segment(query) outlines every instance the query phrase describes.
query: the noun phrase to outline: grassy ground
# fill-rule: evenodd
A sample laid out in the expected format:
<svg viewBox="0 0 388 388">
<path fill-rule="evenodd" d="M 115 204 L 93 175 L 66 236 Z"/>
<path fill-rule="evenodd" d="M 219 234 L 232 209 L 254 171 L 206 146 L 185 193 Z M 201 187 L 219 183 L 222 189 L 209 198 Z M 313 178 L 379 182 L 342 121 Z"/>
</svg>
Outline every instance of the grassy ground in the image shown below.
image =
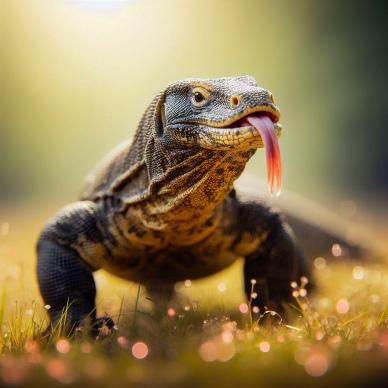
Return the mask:
<svg viewBox="0 0 388 388">
<path fill-rule="evenodd" d="M 241 262 L 226 271 L 203 281 L 181 283 L 177 288 L 181 296 L 179 302 L 157 316 L 150 311 L 151 306 L 142 289 L 102 272 L 96 273 L 99 315 L 107 313 L 116 320 L 116 328 L 112 334 L 94 341 L 79 332 L 75 340 L 70 342 L 60 335 L 55 335 L 47 342 L 38 342 L 33 336 L 46 326 L 46 308 L 39 297 L 34 270 L 34 245 L 37 234 L 46 217 L 54 210 L 8 208 L 0 219 L 0 384 L 39 386 L 45 385 L 144 386 L 253 386 L 328 386 L 381 386 L 388 377 L 388 270 L 385 264 L 335 263 L 331 260 L 317 259 L 314 263 L 319 290 L 315 296 L 305 295 L 299 284 L 294 290 L 299 309 L 297 319 L 290 324 L 283 323 L 277 315 L 267 314 L 263 317 L 248 313 L 242 292 Z"/>
</svg>

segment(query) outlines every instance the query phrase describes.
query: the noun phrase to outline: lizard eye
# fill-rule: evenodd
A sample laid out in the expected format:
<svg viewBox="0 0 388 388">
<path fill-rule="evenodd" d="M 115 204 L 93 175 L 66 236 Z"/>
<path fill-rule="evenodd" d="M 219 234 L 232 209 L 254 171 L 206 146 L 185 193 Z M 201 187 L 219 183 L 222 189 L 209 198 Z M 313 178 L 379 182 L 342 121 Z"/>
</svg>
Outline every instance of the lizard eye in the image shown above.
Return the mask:
<svg viewBox="0 0 388 388">
<path fill-rule="evenodd" d="M 201 88 L 194 88 L 192 92 L 192 96 L 191 100 L 192 104 L 196 107 L 200 107 L 204 106 L 207 102 L 208 101 L 209 93 L 205 90 Z"/>
<path fill-rule="evenodd" d="M 197 92 L 194 94 L 194 98 L 195 102 L 200 103 L 204 100 L 204 96 L 199 92 Z"/>
</svg>

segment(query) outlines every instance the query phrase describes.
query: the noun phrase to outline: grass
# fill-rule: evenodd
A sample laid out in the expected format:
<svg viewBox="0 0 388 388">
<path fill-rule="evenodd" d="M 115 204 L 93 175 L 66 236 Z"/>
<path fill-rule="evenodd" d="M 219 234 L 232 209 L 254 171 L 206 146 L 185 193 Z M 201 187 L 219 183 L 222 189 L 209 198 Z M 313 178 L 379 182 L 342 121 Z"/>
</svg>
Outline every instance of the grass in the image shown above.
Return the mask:
<svg viewBox="0 0 388 388">
<path fill-rule="evenodd" d="M 232 386 L 348 386 L 382 386 L 388 376 L 388 271 L 385 263 L 360 263 L 318 259 L 314 263 L 319 289 L 316 295 L 305 294 L 303 282 L 294 286 L 294 294 L 297 305 L 295 321 L 284 323 L 279 316 L 268 313 L 263 316 L 248 314 L 242 291 L 241 263 L 237 263 L 229 269 L 213 277 L 195 282 L 186 282 L 178 285 L 179 301 L 157 315 L 151 311 L 151 305 L 142 288 L 101 272 L 96 273 L 98 315 L 108 314 L 115 319 L 116 327 L 112 334 L 92 340 L 80 331 L 72 342 L 62 336 L 60 326 L 48 341 L 38 341 L 35 336 L 47 326 L 47 309 L 39 298 L 34 269 L 34 243 L 36 236 L 47 215 L 29 208 L 25 211 L 11 211 L 0 218 L 0 384 L 35 386 L 51 385 L 136 386 L 191 386 L 195 387 Z"/>
</svg>

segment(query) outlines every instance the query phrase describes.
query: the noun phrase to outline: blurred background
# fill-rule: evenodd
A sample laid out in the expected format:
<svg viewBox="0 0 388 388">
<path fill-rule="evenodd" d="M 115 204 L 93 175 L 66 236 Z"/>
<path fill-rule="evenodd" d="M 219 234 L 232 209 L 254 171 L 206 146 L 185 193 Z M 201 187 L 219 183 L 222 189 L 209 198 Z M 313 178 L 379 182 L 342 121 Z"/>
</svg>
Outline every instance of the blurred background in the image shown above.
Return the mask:
<svg viewBox="0 0 388 388">
<path fill-rule="evenodd" d="M 330 209 L 373 227 L 383 225 L 381 236 L 385 235 L 387 208 L 385 198 L 388 191 L 387 114 L 388 95 L 386 74 L 388 67 L 387 3 L 383 1 L 365 3 L 356 1 L 262 0 L 158 0 L 0 0 L 0 267 L 12 262 L 15 267 L 7 267 L 11 280 L 18 277 L 28 262 L 28 274 L 35 260 L 34 249 L 36 238 L 45 220 L 66 203 L 77 199 L 85 176 L 110 149 L 133 133 L 145 108 L 157 92 L 176 79 L 193 76 L 204 77 L 250 74 L 263 86 L 271 90 L 281 110 L 284 130 L 280 143 L 284 168 L 284 187 L 316 201 Z M 266 179 L 264 152 L 259 152 L 248 164 L 248 171 Z"/>
<path fill-rule="evenodd" d="M 388 42 L 386 17 L 388 8 L 385 2 L 373 2 L 375 6 L 355 1 L 296 1 L 162 0 L 25 0 L 21 1 L 1 0 L 0 5 L 0 59 L 1 63 L 0 82 L 0 200 L 11 200 L 23 203 L 75 199 L 86 174 L 109 149 L 132 134 L 143 111 L 154 95 L 167 84 L 177 79 L 190 76 L 211 77 L 251 73 L 259 83 L 272 91 L 281 110 L 284 129 L 281 145 L 284 167 L 285 187 L 327 204 L 333 198 L 370 200 L 371 204 L 383 199 L 388 190 L 387 113 L 388 94 L 386 81 Z M 265 177 L 264 158 L 261 152 L 249 164 L 249 170 Z"/>
</svg>

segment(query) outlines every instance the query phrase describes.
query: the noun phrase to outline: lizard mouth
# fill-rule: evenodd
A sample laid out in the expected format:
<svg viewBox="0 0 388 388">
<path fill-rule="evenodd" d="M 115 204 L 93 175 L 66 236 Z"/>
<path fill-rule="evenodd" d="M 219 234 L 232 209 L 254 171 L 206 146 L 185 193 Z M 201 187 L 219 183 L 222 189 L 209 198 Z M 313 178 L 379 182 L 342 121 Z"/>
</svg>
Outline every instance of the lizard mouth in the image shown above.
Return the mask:
<svg viewBox="0 0 388 388">
<path fill-rule="evenodd" d="M 207 148 L 229 150 L 233 149 L 240 150 L 265 147 L 266 152 L 268 181 L 270 194 L 280 195 L 282 183 L 282 171 L 279 145 L 277 139 L 281 133 L 281 126 L 277 122 L 279 117 L 267 112 L 258 111 L 244 116 L 225 126 L 216 126 L 208 125 L 200 131 L 200 145 Z"/>
</svg>

